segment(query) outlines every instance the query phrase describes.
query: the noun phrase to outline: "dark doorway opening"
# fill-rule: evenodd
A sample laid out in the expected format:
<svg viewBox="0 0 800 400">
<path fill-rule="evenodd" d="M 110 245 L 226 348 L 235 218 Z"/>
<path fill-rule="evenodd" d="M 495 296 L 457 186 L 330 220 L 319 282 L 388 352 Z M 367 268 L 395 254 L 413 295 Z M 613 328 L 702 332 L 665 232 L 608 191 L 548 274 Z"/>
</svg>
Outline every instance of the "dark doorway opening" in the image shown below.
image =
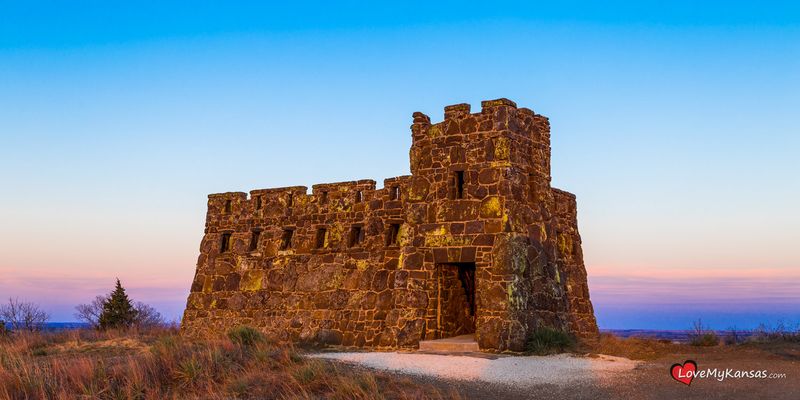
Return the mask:
<svg viewBox="0 0 800 400">
<path fill-rule="evenodd" d="M 437 265 L 437 282 L 438 288 L 437 313 L 438 338 L 443 338 L 474 333 L 476 308 L 475 303 L 475 263 L 443 263 Z"/>
</svg>

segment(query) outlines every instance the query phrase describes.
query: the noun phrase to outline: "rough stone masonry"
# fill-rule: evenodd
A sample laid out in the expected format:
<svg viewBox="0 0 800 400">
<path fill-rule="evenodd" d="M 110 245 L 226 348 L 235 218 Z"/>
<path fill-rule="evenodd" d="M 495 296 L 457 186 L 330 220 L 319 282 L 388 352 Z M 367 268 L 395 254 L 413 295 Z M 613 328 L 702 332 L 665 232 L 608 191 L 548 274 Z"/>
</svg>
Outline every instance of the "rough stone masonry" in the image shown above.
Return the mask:
<svg viewBox="0 0 800 400">
<path fill-rule="evenodd" d="M 507 99 L 484 101 L 480 113 L 471 113 L 469 103 L 444 107 L 444 121 L 434 124 L 420 111 L 413 114 L 410 175 L 386 179 L 380 190 L 373 179 L 314 185 L 310 194 L 301 186 L 209 195 L 205 233 L 182 324 L 183 333 L 197 335 L 220 333 L 240 324 L 256 327 L 275 340 L 320 343 L 383 349 L 416 347 L 420 341 L 473 333 L 481 349 L 492 351 L 522 351 L 527 336 L 538 327 L 551 327 L 583 337 L 596 335 L 598 331 L 590 299 L 577 224 L 575 195 L 550 187 L 550 128 L 548 119 Z"/>
</svg>

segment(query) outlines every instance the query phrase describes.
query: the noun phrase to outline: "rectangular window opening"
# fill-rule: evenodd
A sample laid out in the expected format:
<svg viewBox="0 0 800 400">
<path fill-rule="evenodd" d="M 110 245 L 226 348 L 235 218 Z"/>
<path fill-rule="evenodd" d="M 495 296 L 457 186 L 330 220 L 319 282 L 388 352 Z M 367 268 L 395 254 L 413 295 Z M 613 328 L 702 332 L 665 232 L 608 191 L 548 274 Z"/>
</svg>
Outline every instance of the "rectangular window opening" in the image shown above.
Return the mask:
<svg viewBox="0 0 800 400">
<path fill-rule="evenodd" d="M 391 187 L 390 188 L 390 200 L 399 200 L 400 198 L 400 187 L 398 186 L 393 186 Z"/>
<path fill-rule="evenodd" d="M 293 193 L 289 193 L 287 197 L 287 202 L 286 200 L 287 207 L 292 207 L 293 205 Z"/>
<path fill-rule="evenodd" d="M 224 253 L 229 252 L 231 248 L 231 233 L 223 233 L 221 239 L 220 253 Z"/>
<path fill-rule="evenodd" d="M 281 243 L 280 250 L 287 250 L 292 248 L 292 242 L 293 232 L 295 232 L 291 229 L 284 229 L 281 239 Z"/>
<path fill-rule="evenodd" d="M 255 199 L 255 209 L 257 210 L 261 210 L 262 208 L 262 196 L 256 196 Z"/>
<path fill-rule="evenodd" d="M 325 247 L 326 235 L 327 232 L 325 228 L 319 228 L 316 233 L 315 244 L 315 248 L 319 249 Z"/>
<path fill-rule="evenodd" d="M 464 171 L 455 171 L 453 177 L 454 199 L 464 199 Z"/>
<path fill-rule="evenodd" d="M 260 230 L 253 230 L 251 236 L 251 240 L 249 246 L 249 251 L 253 251 L 257 250 L 258 246 L 258 244 L 261 232 Z"/>
<path fill-rule="evenodd" d="M 231 213 L 232 209 L 232 201 L 230 200 L 226 200 L 224 204 L 224 212 L 227 213 Z"/>
<path fill-rule="evenodd" d="M 364 236 L 364 232 L 361 226 L 353 226 L 350 232 L 349 243 L 349 247 L 356 247 L 360 245 L 363 241 Z"/>
<path fill-rule="evenodd" d="M 387 239 L 386 246 L 394 246 L 399 245 L 399 236 L 400 224 L 390 224 L 389 229 L 387 233 Z"/>
<path fill-rule="evenodd" d="M 355 202 L 358 203 L 362 202 L 363 200 L 363 192 L 361 191 L 357 191 L 355 197 Z"/>
<path fill-rule="evenodd" d="M 327 203 L 328 197 L 328 192 L 326 191 L 322 191 L 320 195 L 320 204 L 324 204 Z"/>
</svg>

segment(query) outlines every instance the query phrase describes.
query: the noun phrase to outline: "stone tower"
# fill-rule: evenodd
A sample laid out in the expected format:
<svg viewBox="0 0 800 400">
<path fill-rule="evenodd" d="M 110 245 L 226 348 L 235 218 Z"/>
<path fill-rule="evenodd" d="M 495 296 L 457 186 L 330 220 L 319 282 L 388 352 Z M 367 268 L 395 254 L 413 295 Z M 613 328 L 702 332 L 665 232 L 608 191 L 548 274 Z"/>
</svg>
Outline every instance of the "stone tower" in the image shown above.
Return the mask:
<svg viewBox="0 0 800 400">
<path fill-rule="evenodd" d="M 414 113 L 410 158 L 412 175 L 386 179 L 382 190 L 371 180 L 313 185 L 310 196 L 304 186 L 209 195 L 205 234 L 181 329 L 192 335 L 220 332 L 237 325 L 252 325 L 278 340 L 303 341 L 380 348 L 414 348 L 420 341 L 473 333 L 482 350 L 522 350 L 527 336 L 537 327 L 546 326 L 586 337 L 597 334 L 577 227 L 575 195 L 550 187 L 550 131 L 548 119 L 505 99 L 483 101 L 481 112 L 472 114 L 468 103 L 445 107 L 445 121 L 434 124 L 423 113 Z"/>
</svg>

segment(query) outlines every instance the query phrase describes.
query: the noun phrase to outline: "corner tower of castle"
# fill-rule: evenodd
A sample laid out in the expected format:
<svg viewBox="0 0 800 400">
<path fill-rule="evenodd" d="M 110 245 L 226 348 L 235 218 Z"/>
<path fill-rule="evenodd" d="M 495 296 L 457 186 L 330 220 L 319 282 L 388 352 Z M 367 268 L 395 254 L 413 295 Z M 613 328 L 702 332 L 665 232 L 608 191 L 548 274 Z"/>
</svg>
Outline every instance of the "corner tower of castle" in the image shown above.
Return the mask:
<svg viewBox="0 0 800 400">
<path fill-rule="evenodd" d="M 468 103 L 445 107 L 445 121 L 434 124 L 423 113 L 413 113 L 411 157 L 411 175 L 387 179 L 380 190 L 372 180 L 313 185 L 310 195 L 303 186 L 209 195 L 205 234 L 182 325 L 183 331 L 190 334 L 220 333 L 236 325 L 252 325 L 277 340 L 313 342 L 375 348 L 414 348 L 420 341 L 473 333 L 481 349 L 521 351 L 528 334 L 541 325 L 583 336 L 596 336 L 597 327 L 590 300 L 577 225 L 575 195 L 550 187 L 550 129 L 548 119 L 505 98 L 482 102 L 482 111 L 472 114 Z"/>
</svg>

